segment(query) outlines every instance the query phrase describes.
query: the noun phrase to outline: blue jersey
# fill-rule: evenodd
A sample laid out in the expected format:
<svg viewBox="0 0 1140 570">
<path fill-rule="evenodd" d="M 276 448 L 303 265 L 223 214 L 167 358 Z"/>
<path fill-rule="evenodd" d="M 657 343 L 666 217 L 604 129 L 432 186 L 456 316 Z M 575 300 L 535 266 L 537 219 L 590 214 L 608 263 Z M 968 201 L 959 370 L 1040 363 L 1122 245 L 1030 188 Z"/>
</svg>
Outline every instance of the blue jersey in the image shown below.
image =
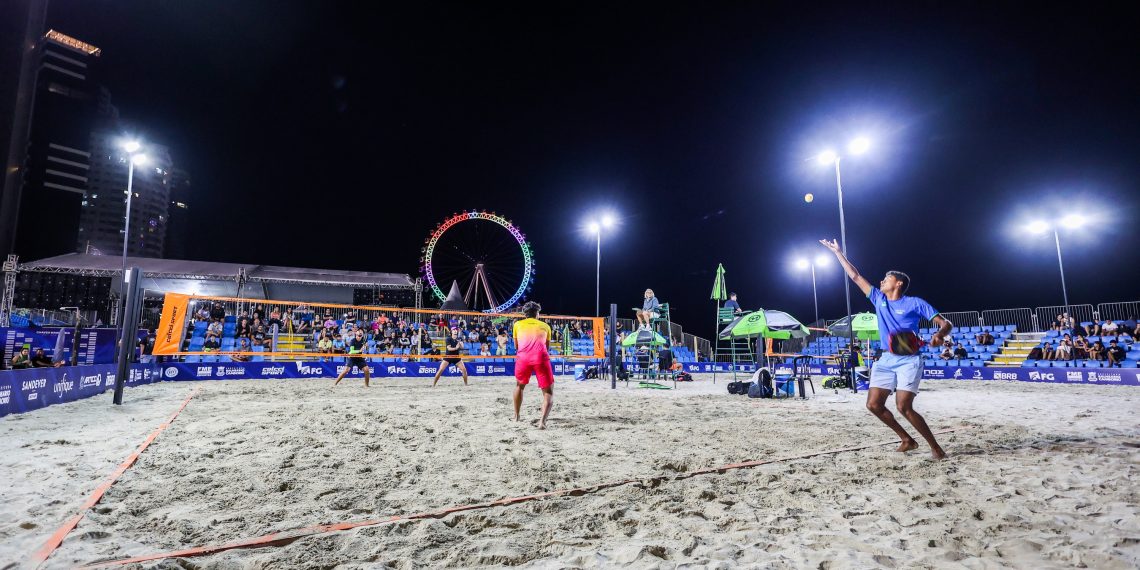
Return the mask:
<svg viewBox="0 0 1140 570">
<path fill-rule="evenodd" d="M 875 308 L 880 336 L 880 340 L 885 348 L 890 346 L 890 339 L 898 333 L 907 332 L 917 335 L 921 318 L 931 320 L 939 313 L 931 305 L 921 298 L 904 296 L 897 300 L 891 301 L 876 287 L 872 287 L 868 297 Z"/>
</svg>

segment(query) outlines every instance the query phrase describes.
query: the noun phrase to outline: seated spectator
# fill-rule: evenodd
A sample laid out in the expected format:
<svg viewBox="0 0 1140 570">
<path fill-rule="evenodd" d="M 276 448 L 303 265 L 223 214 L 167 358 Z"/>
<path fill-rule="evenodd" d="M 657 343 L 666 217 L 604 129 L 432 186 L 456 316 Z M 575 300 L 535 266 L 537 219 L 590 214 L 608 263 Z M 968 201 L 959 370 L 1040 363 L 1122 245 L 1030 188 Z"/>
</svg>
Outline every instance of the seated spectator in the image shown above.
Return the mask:
<svg viewBox="0 0 1140 570">
<path fill-rule="evenodd" d="M 1027 360 L 1045 360 L 1043 350 L 1041 346 L 1033 347 L 1027 356 Z"/>
<path fill-rule="evenodd" d="M 195 321 L 209 321 L 210 317 L 210 307 L 204 303 L 195 313 Z"/>
<path fill-rule="evenodd" d="M 264 325 L 258 325 L 254 330 L 252 337 L 254 347 L 271 347 L 272 339 L 267 332 Z"/>
<path fill-rule="evenodd" d="M 1087 336 L 1098 336 L 1101 334 L 1100 325 L 1096 321 L 1092 321 L 1086 328 Z"/>
<path fill-rule="evenodd" d="M 954 358 L 960 359 L 964 359 L 968 357 L 968 351 L 963 347 L 962 343 L 958 342 L 953 352 Z"/>
<path fill-rule="evenodd" d="M 943 360 L 950 360 L 955 358 L 953 349 L 949 345 L 945 345 L 940 357 Z"/>
<path fill-rule="evenodd" d="M 407 332 L 407 330 L 399 335 L 398 340 L 398 344 L 401 349 L 405 349 L 411 347 L 411 341 Z"/>
<path fill-rule="evenodd" d="M 1078 334 L 1073 342 L 1073 355 L 1074 359 L 1079 360 L 1087 359 L 1089 346 L 1087 339 L 1086 338 Z"/>
<path fill-rule="evenodd" d="M 1053 325 L 1053 330 L 1072 330 L 1075 325 L 1075 320 L 1066 312 L 1065 312 L 1057 316 Z"/>
<path fill-rule="evenodd" d="M 62 361 L 58 363 L 53 362 L 52 358 L 47 356 L 43 348 L 37 348 L 34 354 L 31 358 L 31 366 L 36 368 L 57 367 L 62 366 Z"/>
<path fill-rule="evenodd" d="M 242 316 L 235 328 L 235 337 L 240 338 L 251 338 L 252 334 L 252 328 L 248 318 Z"/>
<path fill-rule="evenodd" d="M 218 320 L 212 320 L 208 325 L 205 335 L 207 339 L 212 337 L 216 338 L 221 338 L 223 331 L 223 326 L 222 321 Z"/>
<path fill-rule="evenodd" d="M 491 356 L 490 346 L 486 343 L 482 343 L 480 350 L 480 356 Z"/>
<path fill-rule="evenodd" d="M 1107 359 L 1107 356 L 1105 347 L 1101 341 L 1097 339 L 1093 344 L 1088 351 L 1090 359 L 1096 361 L 1103 361 Z"/>
<path fill-rule="evenodd" d="M 1117 336 L 1119 328 L 1119 325 L 1115 321 L 1111 320 L 1105 320 L 1101 328 L 1101 334 L 1105 336 Z"/>
<path fill-rule="evenodd" d="M 1138 320 L 1136 325 L 1131 334 L 1132 338 L 1136 339 L 1140 339 L 1140 320 Z"/>
<path fill-rule="evenodd" d="M 1053 347 L 1051 343 L 1045 342 L 1042 348 L 1043 360 L 1054 360 L 1055 356 L 1055 352 Z"/>
<path fill-rule="evenodd" d="M 252 350 L 249 339 L 245 337 L 242 337 L 235 349 L 236 352 L 251 352 Z M 249 361 L 251 357 L 248 355 L 233 355 L 231 357 L 234 362 L 245 362 Z"/>
<path fill-rule="evenodd" d="M 984 331 L 974 336 L 978 345 L 994 345 L 995 340 L 992 334 L 988 331 Z"/>
<path fill-rule="evenodd" d="M 332 353 L 332 339 L 326 333 L 322 333 L 322 334 L 318 343 L 318 353 L 327 355 Z M 322 361 L 324 360 L 322 357 Z"/>
<path fill-rule="evenodd" d="M 346 350 L 346 345 L 341 334 L 336 334 L 333 339 L 332 350 L 332 354 L 344 354 Z"/>
<path fill-rule="evenodd" d="M 203 347 L 203 352 L 215 352 L 219 350 L 220 344 L 218 338 L 214 337 L 208 337 L 205 341 Z"/>
<path fill-rule="evenodd" d="M 502 330 L 496 338 L 497 349 L 495 354 L 499 356 L 503 356 L 507 355 L 507 346 L 509 338 L 505 330 Z"/>
<path fill-rule="evenodd" d="M 26 344 L 20 351 L 13 355 L 10 364 L 12 369 L 25 369 L 31 367 L 31 361 L 29 353 L 29 348 Z"/>
<path fill-rule="evenodd" d="M 1121 367 L 1123 362 L 1126 358 L 1127 351 L 1120 345 L 1116 339 L 1110 340 L 1109 345 L 1106 351 L 1108 363 L 1110 367 Z"/>
<path fill-rule="evenodd" d="M 215 302 L 210 310 L 209 314 L 210 318 L 219 321 L 223 321 L 226 315 L 226 313 L 221 303 Z"/>
<path fill-rule="evenodd" d="M 310 321 L 306 320 L 302 317 L 298 316 L 294 322 L 295 328 L 295 332 L 299 334 L 304 334 L 310 332 L 312 328 Z"/>
<path fill-rule="evenodd" d="M 1072 359 L 1072 351 L 1073 347 L 1071 341 L 1066 338 L 1059 341 L 1058 345 L 1054 353 L 1054 356 L 1052 360 L 1059 361 L 1068 361 Z"/>
<path fill-rule="evenodd" d="M 254 308 L 252 312 L 252 316 L 255 320 L 259 320 L 264 322 L 266 318 L 266 312 L 264 307 L 259 304 Z"/>
<path fill-rule="evenodd" d="M 323 326 L 326 331 L 329 335 L 335 334 L 334 331 L 337 327 L 337 323 L 332 317 L 332 313 L 326 313 L 324 322 Z"/>
</svg>

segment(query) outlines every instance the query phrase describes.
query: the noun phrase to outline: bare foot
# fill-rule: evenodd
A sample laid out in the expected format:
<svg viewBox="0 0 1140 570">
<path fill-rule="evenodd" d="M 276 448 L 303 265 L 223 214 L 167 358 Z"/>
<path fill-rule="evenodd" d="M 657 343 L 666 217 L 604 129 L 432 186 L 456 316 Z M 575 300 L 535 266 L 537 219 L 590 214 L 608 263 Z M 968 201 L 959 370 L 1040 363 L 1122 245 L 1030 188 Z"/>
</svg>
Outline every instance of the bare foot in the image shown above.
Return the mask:
<svg viewBox="0 0 1140 570">
<path fill-rule="evenodd" d="M 918 446 L 917 442 L 912 439 L 901 442 L 899 447 L 895 450 L 898 452 L 906 452 L 917 448 Z"/>
<path fill-rule="evenodd" d="M 932 459 L 937 460 L 942 460 L 946 459 L 947 455 L 940 447 L 935 447 L 937 448 L 932 449 Z"/>
<path fill-rule="evenodd" d="M 546 428 L 546 423 L 544 422 L 540 422 L 538 425 L 538 429 L 541 430 L 545 430 Z"/>
</svg>

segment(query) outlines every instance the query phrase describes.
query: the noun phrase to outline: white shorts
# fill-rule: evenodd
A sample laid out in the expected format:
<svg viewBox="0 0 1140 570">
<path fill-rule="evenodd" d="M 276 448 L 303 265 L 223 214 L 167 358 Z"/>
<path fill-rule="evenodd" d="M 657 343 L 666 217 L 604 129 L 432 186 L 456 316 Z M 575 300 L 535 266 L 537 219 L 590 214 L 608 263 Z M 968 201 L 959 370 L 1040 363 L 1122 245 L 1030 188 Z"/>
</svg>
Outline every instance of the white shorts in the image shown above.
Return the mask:
<svg viewBox="0 0 1140 570">
<path fill-rule="evenodd" d="M 873 388 L 881 388 L 891 390 L 899 390 L 918 393 L 923 371 L 923 363 L 921 355 L 901 356 L 885 352 L 882 357 L 874 363 L 870 375 L 869 386 Z"/>
</svg>

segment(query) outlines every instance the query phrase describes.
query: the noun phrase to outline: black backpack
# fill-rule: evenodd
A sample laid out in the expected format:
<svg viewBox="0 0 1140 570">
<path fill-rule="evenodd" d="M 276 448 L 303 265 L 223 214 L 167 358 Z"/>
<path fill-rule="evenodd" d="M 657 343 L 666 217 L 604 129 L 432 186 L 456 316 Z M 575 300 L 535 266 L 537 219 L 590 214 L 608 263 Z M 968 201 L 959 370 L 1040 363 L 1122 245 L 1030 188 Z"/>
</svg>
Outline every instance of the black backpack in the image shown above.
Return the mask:
<svg viewBox="0 0 1140 570">
<path fill-rule="evenodd" d="M 747 395 L 751 398 L 773 398 L 774 390 L 771 371 L 767 367 L 763 367 L 758 372 L 757 382 L 748 384 Z"/>
<path fill-rule="evenodd" d="M 750 383 L 746 382 L 730 382 L 727 386 L 728 394 L 742 395 L 746 394 Z"/>
</svg>

